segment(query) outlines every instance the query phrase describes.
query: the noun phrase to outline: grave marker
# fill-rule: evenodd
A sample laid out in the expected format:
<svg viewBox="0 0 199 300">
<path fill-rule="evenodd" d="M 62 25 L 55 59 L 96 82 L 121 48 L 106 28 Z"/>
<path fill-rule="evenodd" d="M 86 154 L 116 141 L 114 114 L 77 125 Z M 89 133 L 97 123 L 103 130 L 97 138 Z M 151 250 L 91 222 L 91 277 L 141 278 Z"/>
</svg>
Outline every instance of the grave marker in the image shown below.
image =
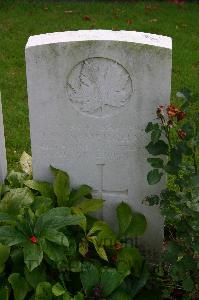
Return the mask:
<svg viewBox="0 0 199 300">
<path fill-rule="evenodd" d="M 51 180 L 50 164 L 68 172 L 74 185 L 87 184 L 93 187 L 94 193 L 107 200 L 102 215 L 110 224 L 115 225 L 114 207 L 120 202 L 127 201 L 133 209 L 144 213 L 148 221 L 148 228 L 144 237 L 138 241 L 152 257 L 156 257 L 160 250 L 163 238 L 163 220 L 157 207 L 149 207 L 141 203 L 145 196 L 159 191 L 165 184 L 164 178 L 159 185 L 154 187 L 148 185 L 146 178 L 149 167 L 146 160 L 148 156 L 145 147 L 148 142 L 144 130 L 148 122 L 156 118 L 155 113 L 156 107 L 160 104 L 168 104 L 170 96 L 171 66 L 171 38 L 150 34 L 126 31 L 90 30 L 84 31 L 53 33 L 30 37 L 26 46 L 26 56 L 31 138 L 33 162 L 33 175 L 36 180 Z"/>
</svg>

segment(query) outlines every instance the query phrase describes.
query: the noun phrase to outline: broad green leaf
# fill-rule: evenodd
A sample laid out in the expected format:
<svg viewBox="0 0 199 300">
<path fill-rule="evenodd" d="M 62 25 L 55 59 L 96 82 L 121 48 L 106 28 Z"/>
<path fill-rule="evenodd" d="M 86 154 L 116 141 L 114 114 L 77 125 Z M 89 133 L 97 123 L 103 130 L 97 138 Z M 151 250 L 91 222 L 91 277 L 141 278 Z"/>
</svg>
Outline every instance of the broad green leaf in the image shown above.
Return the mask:
<svg viewBox="0 0 199 300">
<path fill-rule="evenodd" d="M 13 170 L 7 175 L 6 179 L 9 183 L 9 186 L 13 188 L 22 188 L 27 177 L 27 174 L 21 172 L 17 172 Z"/>
<path fill-rule="evenodd" d="M 17 223 L 17 219 L 13 216 L 8 214 L 9 213 L 0 212 L 0 222 L 4 222 L 8 224 L 12 224 Z"/>
<path fill-rule="evenodd" d="M 88 199 L 90 200 L 85 200 L 76 205 L 81 211 L 85 214 L 96 211 L 102 208 L 104 203 L 104 200 L 100 199 Z"/>
<path fill-rule="evenodd" d="M 92 291 L 93 287 L 95 287 L 98 283 L 99 285 L 100 280 L 100 276 L 98 268 L 96 266 L 89 262 L 86 262 L 82 264 L 82 272 L 80 273 L 80 277 L 82 284 L 83 287 L 86 294 L 87 295 L 89 295 Z"/>
<path fill-rule="evenodd" d="M 33 203 L 34 199 L 33 195 L 30 190 L 26 187 L 27 188 L 18 188 L 10 190 L 8 193 L 6 193 L 0 203 L 0 209 L 2 212 L 6 212 L 12 215 L 17 215 L 20 213 L 20 209 L 26 207 L 31 207 L 29 206 Z"/>
<path fill-rule="evenodd" d="M 182 285 L 184 290 L 188 292 L 191 292 L 193 290 L 194 286 L 193 279 L 192 281 L 191 277 L 188 277 L 182 281 Z"/>
<path fill-rule="evenodd" d="M 163 174 L 164 173 L 160 173 L 158 169 L 154 169 L 150 171 L 147 175 L 147 180 L 150 185 L 153 185 L 159 182 L 160 181 Z"/>
<path fill-rule="evenodd" d="M 29 290 L 30 289 L 28 284 L 24 278 L 23 276 L 22 276 L 18 273 L 12 273 L 8 278 L 8 280 L 11 285 L 14 292 L 14 299 L 17 300 L 21 300 L 25 299 L 26 296 Z"/>
<path fill-rule="evenodd" d="M 131 238 L 141 236 L 143 235 L 146 229 L 147 225 L 146 219 L 144 215 L 139 213 L 133 213 L 132 221 L 125 234 L 126 236 Z"/>
<path fill-rule="evenodd" d="M 71 260 L 70 261 L 70 271 L 73 272 L 79 272 L 77 273 L 81 272 L 81 262 L 79 260 L 75 259 Z"/>
<path fill-rule="evenodd" d="M 127 203 L 121 202 L 117 207 L 117 216 L 119 225 L 119 229 L 120 235 L 124 235 L 125 232 L 129 226 L 132 220 L 132 211 L 130 207 Z"/>
<path fill-rule="evenodd" d="M 118 271 L 123 272 L 127 271 L 128 270 L 130 271 L 133 267 L 133 271 L 136 276 L 139 276 L 142 268 L 143 259 L 138 249 L 137 248 L 132 246 L 133 247 L 128 246 L 123 248 L 118 252 L 117 261 L 117 267 Z"/>
<path fill-rule="evenodd" d="M 81 217 L 82 219 L 82 220 L 79 224 L 79 225 L 84 231 L 85 232 L 86 232 L 87 224 L 87 219 L 83 212 L 77 207 L 72 207 L 71 209 L 73 214 Z"/>
<path fill-rule="evenodd" d="M 96 251 L 100 257 L 101 258 L 106 261 L 108 261 L 108 258 L 106 252 L 104 248 L 101 244 L 99 244 L 96 236 L 94 236 L 86 238 L 92 243 L 93 243 L 94 246 Z"/>
<path fill-rule="evenodd" d="M 73 300 L 85 300 L 85 299 L 84 295 L 80 292 L 79 292 L 74 296 Z M 67 299 L 63 298 L 63 300 L 69 300 L 69 298 L 65 298 Z M 71 300 L 72 300 L 72 299 L 71 298 Z"/>
<path fill-rule="evenodd" d="M 48 240 L 59 245 L 69 247 L 69 243 L 68 238 L 64 235 L 65 234 L 54 229 L 49 229 L 44 232 L 43 237 Z"/>
<path fill-rule="evenodd" d="M 128 274 L 128 272 L 121 273 L 116 270 L 117 269 L 109 268 L 104 268 L 101 273 L 100 284 L 102 288 L 103 292 L 103 294 L 106 298 L 108 296 L 115 290 L 119 287 L 124 279 Z"/>
<path fill-rule="evenodd" d="M 34 244 L 29 241 L 28 242 L 24 244 L 23 253 L 24 251 L 24 261 L 29 271 L 31 271 L 33 270 L 41 264 L 43 257 L 43 252 L 41 246 L 38 244 Z"/>
<path fill-rule="evenodd" d="M 79 253 L 83 256 L 85 256 L 87 254 L 88 250 L 88 242 L 84 237 L 84 240 L 83 238 L 79 244 Z"/>
<path fill-rule="evenodd" d="M 117 290 L 110 295 L 107 299 L 108 300 L 132 300 L 132 297 L 126 292 L 122 290 L 119 289 Z"/>
<path fill-rule="evenodd" d="M 164 161 L 162 159 L 158 158 L 148 158 L 147 160 L 153 168 L 163 168 L 164 164 Z"/>
<path fill-rule="evenodd" d="M 43 266 L 41 264 L 40 266 L 31 271 L 31 273 L 26 267 L 24 273 L 26 281 L 30 284 L 30 286 L 36 289 L 37 285 L 41 282 L 46 281 L 47 277 L 47 275 Z"/>
<path fill-rule="evenodd" d="M 109 229 L 111 230 L 109 225 L 103 221 L 96 221 L 93 225 L 88 234 L 88 236 L 92 235 L 97 232 L 102 231 Z"/>
<path fill-rule="evenodd" d="M 54 194 L 52 185 L 50 183 L 46 182 L 40 182 L 33 180 L 28 180 L 24 182 L 25 185 L 31 189 L 34 190 L 38 191 L 41 195 L 46 197 L 53 198 L 54 198 Z"/>
<path fill-rule="evenodd" d="M 0 289 L 0 299 L 5 300 L 9 300 L 9 289 L 7 287 L 3 287 L 1 288 Z"/>
<path fill-rule="evenodd" d="M 155 144 L 159 141 L 161 134 L 161 130 L 158 128 L 154 130 L 151 132 L 151 140 L 153 144 Z"/>
<path fill-rule="evenodd" d="M 5 264 L 9 257 L 10 253 L 10 247 L 0 244 L 0 264 L 1 266 Z"/>
<path fill-rule="evenodd" d="M 46 240 L 42 240 L 41 242 L 42 244 L 42 248 L 45 254 L 53 261 L 57 262 L 64 261 L 66 258 L 66 253 L 67 255 L 66 248 L 62 246 L 60 246 L 58 245 Z"/>
<path fill-rule="evenodd" d="M 35 296 L 35 300 L 51 300 L 53 299 L 52 288 L 51 284 L 48 282 L 40 282 L 37 287 L 36 290 Z"/>
<path fill-rule="evenodd" d="M 71 215 L 70 212 L 71 212 L 70 208 L 64 207 L 57 207 L 50 210 L 39 217 L 36 223 L 35 228 L 35 232 L 42 232 L 48 229 L 59 229 L 64 227 L 68 225 L 78 225 L 82 222 L 83 218 L 82 216 Z"/>
<path fill-rule="evenodd" d="M 90 186 L 86 185 L 83 185 L 81 186 L 77 189 L 71 191 L 69 199 L 72 204 L 79 200 L 80 200 L 85 197 L 91 195 L 92 189 Z"/>
<path fill-rule="evenodd" d="M 57 296 L 61 296 L 61 295 L 65 294 L 65 290 L 59 282 L 57 283 L 54 285 L 53 284 L 52 291 L 53 295 Z"/>
<path fill-rule="evenodd" d="M 32 157 L 24 151 L 21 156 L 20 159 L 20 165 L 22 169 L 26 174 L 31 175 L 32 175 Z"/>
<path fill-rule="evenodd" d="M 16 245 L 25 241 L 26 241 L 26 237 L 20 232 L 18 230 L 11 226 L 0 226 L 0 242 L 5 245 L 10 246 Z"/>
<path fill-rule="evenodd" d="M 58 206 L 62 206 L 66 205 L 68 200 L 69 200 L 70 190 L 70 182 L 69 177 L 67 173 L 56 169 L 51 167 L 52 170 L 55 176 L 55 178 L 53 184 L 54 192 L 57 198 L 57 200 Z"/>
<path fill-rule="evenodd" d="M 146 147 L 147 151 L 151 154 L 155 156 L 158 155 L 162 154 L 167 155 L 168 155 L 168 146 L 163 140 L 159 140 L 158 142 L 154 144 L 155 143 L 150 142 Z"/>
<path fill-rule="evenodd" d="M 53 208 L 54 204 L 53 206 L 53 200 L 50 198 L 43 196 L 35 196 L 35 198 L 34 202 L 32 206 L 33 211 L 35 211 L 35 216 L 38 217 L 39 217 L 46 212 Z"/>
<path fill-rule="evenodd" d="M 145 286 L 149 278 L 150 274 L 146 265 L 146 263 L 144 263 L 143 262 L 141 271 L 138 277 L 133 280 L 131 287 L 131 296 L 133 297 L 139 293 L 141 289 Z"/>
</svg>

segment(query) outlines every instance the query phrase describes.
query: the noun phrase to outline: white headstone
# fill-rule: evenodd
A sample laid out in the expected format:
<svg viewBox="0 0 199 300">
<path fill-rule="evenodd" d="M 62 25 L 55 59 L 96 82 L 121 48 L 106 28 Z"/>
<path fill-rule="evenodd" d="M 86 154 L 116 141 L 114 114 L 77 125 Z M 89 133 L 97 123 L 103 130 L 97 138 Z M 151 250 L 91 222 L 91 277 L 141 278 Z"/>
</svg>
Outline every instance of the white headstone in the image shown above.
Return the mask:
<svg viewBox="0 0 199 300">
<path fill-rule="evenodd" d="M 7 164 L 6 155 L 5 142 L 4 133 L 3 116 L 2 112 L 1 97 L 1 92 L 0 95 L 0 182 L 3 182 L 6 176 L 7 172 Z"/>
<path fill-rule="evenodd" d="M 170 96 L 171 64 L 171 38 L 150 34 L 126 31 L 91 30 L 83 31 L 44 34 L 30 37 L 26 46 L 26 56 L 31 135 L 34 177 L 39 180 L 51 180 L 50 165 L 67 171 L 71 177 L 73 185 L 87 184 L 93 187 L 97 194 L 107 200 L 102 216 L 111 223 L 115 223 L 114 208 L 121 201 L 127 201 L 133 209 L 144 213 L 148 221 L 148 228 L 145 236 L 141 242 L 154 258 L 160 250 L 163 238 L 163 221 L 158 208 L 145 206 L 141 202 L 145 196 L 158 191 L 165 185 L 164 179 L 157 187 L 150 187 L 147 182 L 146 177 L 149 167 L 146 160 L 148 156 L 145 147 L 148 142 L 144 130 L 148 122 L 154 119 L 156 107 L 160 104 L 168 104 Z"/>
</svg>

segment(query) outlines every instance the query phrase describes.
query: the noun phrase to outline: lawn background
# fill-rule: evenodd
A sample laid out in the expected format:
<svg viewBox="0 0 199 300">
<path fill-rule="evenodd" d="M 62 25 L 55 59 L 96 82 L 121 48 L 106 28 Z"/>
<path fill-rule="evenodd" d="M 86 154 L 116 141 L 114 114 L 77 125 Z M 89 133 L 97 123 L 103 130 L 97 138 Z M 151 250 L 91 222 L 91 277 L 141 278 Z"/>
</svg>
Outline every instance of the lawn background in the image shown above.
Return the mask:
<svg viewBox="0 0 199 300">
<path fill-rule="evenodd" d="M 132 30 L 147 32 L 169 36 L 173 38 L 173 60 L 172 83 L 172 100 L 178 90 L 185 86 L 189 88 L 194 92 L 199 92 L 199 4 L 195 3 L 187 3 L 183 5 L 178 5 L 166 2 L 150 1 L 131 2 L 95 1 L 18 1 L 0 0 L 0 88 L 2 96 L 5 130 L 7 154 L 9 169 L 13 168 L 17 169 L 20 155 L 24 150 L 30 153 L 30 146 L 28 112 L 25 68 L 24 49 L 29 36 L 43 33 L 60 31 L 84 29 L 95 29 Z"/>
</svg>

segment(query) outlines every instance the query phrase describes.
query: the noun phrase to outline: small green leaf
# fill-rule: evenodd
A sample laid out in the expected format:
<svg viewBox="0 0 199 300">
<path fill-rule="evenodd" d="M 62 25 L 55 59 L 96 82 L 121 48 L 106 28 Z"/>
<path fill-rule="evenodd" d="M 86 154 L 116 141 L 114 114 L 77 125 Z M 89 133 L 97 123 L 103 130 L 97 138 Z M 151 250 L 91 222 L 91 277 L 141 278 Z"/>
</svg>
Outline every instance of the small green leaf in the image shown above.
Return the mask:
<svg viewBox="0 0 199 300">
<path fill-rule="evenodd" d="M 45 269 L 41 264 L 40 266 L 31 271 L 31 273 L 26 267 L 24 272 L 25 278 L 32 288 L 33 287 L 35 290 L 37 286 L 40 282 L 46 281 L 47 277 L 47 275 Z"/>
<path fill-rule="evenodd" d="M 147 222 L 145 216 L 143 214 L 139 213 L 133 213 L 133 215 L 131 223 L 127 230 L 125 234 L 126 236 L 131 238 L 141 236 L 143 235 L 145 231 L 147 226 Z"/>
<path fill-rule="evenodd" d="M 130 207 L 127 203 L 121 202 L 117 207 L 117 216 L 119 224 L 119 227 L 120 235 L 124 235 L 132 220 L 132 211 Z"/>
<path fill-rule="evenodd" d="M 29 175 L 32 175 L 32 157 L 24 151 L 21 156 L 20 159 L 20 164 L 21 168 L 23 171 L 24 172 Z"/>
<path fill-rule="evenodd" d="M 37 287 L 36 289 L 35 298 L 34 300 L 51 300 L 53 299 L 52 288 L 51 284 L 48 282 L 40 282 Z"/>
<path fill-rule="evenodd" d="M 80 277 L 84 290 L 87 296 L 88 295 L 91 293 L 93 287 L 95 287 L 98 283 L 99 285 L 100 277 L 100 276 L 98 268 L 91 263 L 89 262 L 84 262 L 82 266 L 82 272 L 80 273 Z"/>
<path fill-rule="evenodd" d="M 155 125 L 151 122 L 150 121 L 147 125 L 146 129 L 145 130 L 146 134 L 147 133 L 153 130 L 154 126 Z"/>
<path fill-rule="evenodd" d="M 159 140 L 158 142 L 154 144 L 155 143 L 150 142 L 146 147 L 147 151 L 151 154 L 155 156 L 158 155 L 162 154 L 167 155 L 168 155 L 168 146 L 163 140 Z"/>
<path fill-rule="evenodd" d="M 70 190 L 70 182 L 68 174 L 65 172 L 51 167 L 52 170 L 55 176 L 54 182 L 53 184 L 54 192 L 57 198 L 57 200 L 58 206 L 62 206 L 66 205 L 68 200 L 69 200 Z"/>
<path fill-rule="evenodd" d="M 0 210 L 3 212 L 5 212 L 14 216 L 17 216 L 20 212 L 21 208 L 30 207 L 34 200 L 34 197 L 30 190 L 26 187 L 27 188 L 18 188 L 10 190 L 8 193 L 6 193 L 0 203 Z"/>
<path fill-rule="evenodd" d="M 8 214 L 9 213 L 0 212 L 0 222 L 3 222 L 8 224 L 12 224 L 17 223 L 17 219 L 13 216 Z"/>
<path fill-rule="evenodd" d="M 25 179 L 27 178 L 27 174 L 21 172 L 17 172 L 13 170 L 7 175 L 6 179 L 8 182 L 10 187 L 15 188 L 22 188 L 24 184 Z"/>
<path fill-rule="evenodd" d="M 88 242 L 85 238 L 81 240 L 79 244 L 79 253 L 83 256 L 85 256 L 87 254 L 88 250 Z"/>
<path fill-rule="evenodd" d="M 52 293 L 56 296 L 60 296 L 64 294 L 65 294 L 65 290 L 60 283 L 55 283 L 57 284 L 53 285 L 52 289 Z"/>
<path fill-rule="evenodd" d="M 40 245 L 38 244 L 32 244 L 32 243 L 28 241 L 28 242 L 24 244 L 23 253 L 24 251 L 24 261 L 29 271 L 31 271 L 33 270 L 41 264 L 43 257 L 43 252 Z"/>
<path fill-rule="evenodd" d="M 0 265 L 4 265 L 8 259 L 10 254 L 10 247 L 0 244 Z"/>
<path fill-rule="evenodd" d="M 0 226 L 0 242 L 5 245 L 10 246 L 16 245 L 25 241 L 26 241 L 26 237 L 23 234 L 13 227 L 9 226 Z"/>
<path fill-rule="evenodd" d="M 69 247 L 69 243 L 68 238 L 64 235 L 65 234 L 54 229 L 49 229 L 48 231 L 47 229 L 43 235 L 43 237 L 52 242 L 62 246 Z"/>
<path fill-rule="evenodd" d="M 43 196 L 51 198 L 54 198 L 54 194 L 52 185 L 50 183 L 46 182 L 40 182 L 33 180 L 28 180 L 23 183 L 29 188 L 33 190 L 36 190 L 37 191 Z"/>
<path fill-rule="evenodd" d="M 153 185 L 159 182 L 163 174 L 164 173 L 160 173 L 158 169 L 154 169 L 150 171 L 147 176 L 147 180 L 150 185 Z"/>
<path fill-rule="evenodd" d="M 104 203 L 104 200 L 100 199 L 88 199 L 90 200 L 85 200 L 78 204 L 76 206 L 85 214 L 96 211 L 102 208 Z"/>
<path fill-rule="evenodd" d="M 8 278 L 8 280 L 11 285 L 14 292 L 14 299 L 17 300 L 21 300 L 25 299 L 26 296 L 29 290 L 30 289 L 28 284 L 24 278 L 23 276 L 22 276 L 18 273 L 12 273 Z"/>
<path fill-rule="evenodd" d="M 163 168 L 164 164 L 164 161 L 162 159 L 158 158 L 148 158 L 147 160 L 153 168 Z"/>
<path fill-rule="evenodd" d="M 98 253 L 99 257 L 106 261 L 108 261 L 108 258 L 106 252 L 104 248 L 101 244 L 98 243 L 97 237 L 93 237 L 95 236 L 91 237 L 88 237 L 88 240 L 93 243 L 94 246 L 97 253 Z"/>
<path fill-rule="evenodd" d="M 132 267 L 133 268 L 134 274 L 137 276 L 139 276 L 142 268 L 143 259 L 139 251 L 136 247 L 132 247 L 128 246 L 123 248 L 118 252 L 117 261 L 117 268 L 120 272 L 124 272 L 128 270 L 131 272 Z"/>
<path fill-rule="evenodd" d="M 45 254 L 53 261 L 57 262 L 64 261 L 66 258 L 67 253 L 66 250 L 67 248 L 55 244 L 46 240 L 41 240 L 42 248 Z"/>
<path fill-rule="evenodd" d="M 154 129 L 151 133 L 151 140 L 153 144 L 156 144 L 159 140 L 161 136 L 161 131 L 158 127 L 157 129 Z"/>
<path fill-rule="evenodd" d="M 81 186 L 77 189 L 71 191 L 70 195 L 69 199 L 70 197 L 70 201 L 73 205 L 76 201 L 80 200 L 85 197 L 89 196 L 90 197 L 92 192 L 92 188 L 90 186 L 86 185 L 83 185 Z"/>
<path fill-rule="evenodd" d="M 115 290 L 119 287 L 124 279 L 129 273 L 127 272 L 121 273 L 116 270 L 117 269 L 109 268 L 104 268 L 103 270 L 102 268 L 100 284 L 102 288 L 103 292 L 103 294 L 106 298 L 108 296 Z"/>
</svg>

